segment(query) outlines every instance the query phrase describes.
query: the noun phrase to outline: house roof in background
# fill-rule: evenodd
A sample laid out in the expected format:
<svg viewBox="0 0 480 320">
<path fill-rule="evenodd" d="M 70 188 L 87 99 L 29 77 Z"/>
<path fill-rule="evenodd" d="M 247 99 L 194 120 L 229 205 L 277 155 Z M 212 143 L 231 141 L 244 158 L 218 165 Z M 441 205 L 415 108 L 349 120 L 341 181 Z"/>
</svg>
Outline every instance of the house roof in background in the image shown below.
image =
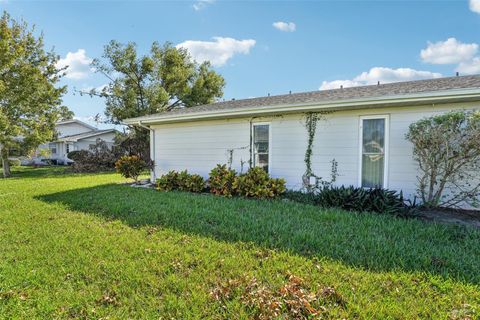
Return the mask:
<svg viewBox="0 0 480 320">
<path fill-rule="evenodd" d="M 55 124 L 57 125 L 61 125 L 75 123 L 79 124 L 92 130 L 98 130 L 97 128 L 84 122 L 77 119 L 69 119 L 71 120 L 60 121 Z"/>
<path fill-rule="evenodd" d="M 65 136 L 59 139 L 58 141 L 76 141 L 81 140 L 87 138 L 96 136 L 112 132 L 117 132 L 117 130 L 115 129 L 107 129 L 103 130 L 97 130 L 69 136 Z"/>
<path fill-rule="evenodd" d="M 343 88 L 328 90 L 322 90 L 246 99 L 225 101 L 188 108 L 179 108 L 166 112 L 125 120 L 125 124 L 134 124 L 140 122 L 151 123 L 174 119 L 199 118 L 205 118 L 209 115 L 222 114 L 226 116 L 230 113 L 245 111 L 250 112 L 266 110 L 281 106 L 285 107 L 284 112 L 296 111 L 298 106 L 313 105 L 321 105 L 347 103 L 375 101 L 399 99 L 404 99 L 408 97 L 423 97 L 423 101 L 428 101 L 429 96 L 441 96 L 440 92 L 445 96 L 454 95 L 466 91 L 475 91 L 480 98 L 480 75 L 472 75 L 413 81 Z"/>
</svg>

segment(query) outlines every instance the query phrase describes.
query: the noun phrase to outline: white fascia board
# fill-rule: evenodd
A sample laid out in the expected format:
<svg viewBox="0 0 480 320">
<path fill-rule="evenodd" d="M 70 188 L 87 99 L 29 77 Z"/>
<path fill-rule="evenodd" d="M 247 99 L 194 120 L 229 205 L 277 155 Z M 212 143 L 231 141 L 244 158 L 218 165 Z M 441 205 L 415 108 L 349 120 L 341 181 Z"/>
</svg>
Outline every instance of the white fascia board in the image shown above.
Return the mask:
<svg viewBox="0 0 480 320">
<path fill-rule="evenodd" d="M 196 112 L 182 114 L 160 115 L 157 117 L 142 117 L 127 119 L 122 122 L 128 125 L 146 125 L 164 123 L 191 121 L 213 119 L 267 115 L 282 113 L 288 113 L 311 112 L 325 110 L 335 110 L 339 109 L 343 110 L 354 109 L 365 107 L 390 107 L 402 105 L 428 103 L 436 103 L 476 99 L 480 100 L 480 89 L 473 89 L 449 90 L 446 91 L 430 92 L 410 95 L 392 96 L 359 99 L 341 100 L 332 102 L 292 104 L 269 106 L 244 108 L 224 110 L 219 110 Z"/>
<path fill-rule="evenodd" d="M 68 137 L 62 138 L 57 141 L 62 142 L 76 142 L 83 139 L 93 137 L 91 136 L 96 136 L 105 134 L 109 133 L 114 132 L 117 130 L 115 129 L 109 129 L 109 130 L 98 132 L 92 132 L 92 133 L 87 135 L 85 132 L 85 136 L 78 137 L 72 136 L 74 137 Z"/>
</svg>

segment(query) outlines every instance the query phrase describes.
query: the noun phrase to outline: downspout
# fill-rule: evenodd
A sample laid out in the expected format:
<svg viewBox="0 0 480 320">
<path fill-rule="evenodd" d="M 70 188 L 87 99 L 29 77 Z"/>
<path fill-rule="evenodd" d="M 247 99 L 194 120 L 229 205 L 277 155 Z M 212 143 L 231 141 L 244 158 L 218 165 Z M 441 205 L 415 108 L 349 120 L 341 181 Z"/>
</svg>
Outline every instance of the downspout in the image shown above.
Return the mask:
<svg viewBox="0 0 480 320">
<path fill-rule="evenodd" d="M 151 170 L 151 183 L 155 183 L 156 179 L 155 168 L 156 164 L 155 159 L 155 135 L 154 131 L 156 131 L 150 127 L 148 127 L 144 125 L 142 125 L 141 121 L 138 121 L 137 125 L 142 128 L 147 129 L 150 133 L 150 157 L 153 162 L 153 166 Z"/>
</svg>

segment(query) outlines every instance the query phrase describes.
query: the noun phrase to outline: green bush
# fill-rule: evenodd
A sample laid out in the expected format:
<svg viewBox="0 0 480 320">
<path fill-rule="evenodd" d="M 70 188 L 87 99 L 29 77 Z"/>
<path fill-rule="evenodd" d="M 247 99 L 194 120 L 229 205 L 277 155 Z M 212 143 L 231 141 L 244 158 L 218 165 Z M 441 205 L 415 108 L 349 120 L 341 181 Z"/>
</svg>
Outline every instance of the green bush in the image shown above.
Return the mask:
<svg viewBox="0 0 480 320">
<path fill-rule="evenodd" d="M 74 161 L 80 161 L 89 155 L 89 151 L 85 150 L 74 150 L 76 151 L 71 151 L 67 154 L 67 158 Z"/>
<path fill-rule="evenodd" d="M 235 190 L 234 190 L 233 186 L 236 176 L 236 171 L 232 169 L 227 168 L 227 166 L 218 164 L 215 168 L 211 170 L 208 181 L 210 189 L 210 192 L 214 194 L 223 196 L 230 197 L 235 194 Z"/>
<path fill-rule="evenodd" d="M 204 191 L 205 187 L 205 181 L 203 177 L 197 174 L 189 174 L 187 178 L 184 183 L 184 190 L 187 191 L 197 193 Z"/>
<path fill-rule="evenodd" d="M 116 161 L 124 154 L 119 154 L 114 151 L 106 142 L 98 138 L 95 143 L 89 146 L 89 150 L 82 150 L 73 154 L 73 158 L 69 158 L 74 161 L 72 168 L 74 172 L 97 172 L 114 170 L 116 167 Z M 145 166 L 144 170 L 147 166 L 145 162 L 143 162 Z"/>
<path fill-rule="evenodd" d="M 8 162 L 10 166 L 10 167 L 21 166 L 21 161 L 18 159 L 9 159 Z M 3 162 L 0 158 L 0 168 L 4 167 L 3 166 Z"/>
<path fill-rule="evenodd" d="M 285 192 L 285 179 L 278 179 L 270 178 L 267 172 L 261 168 L 257 167 L 253 167 L 255 168 L 250 168 L 246 174 L 236 177 L 233 184 L 233 188 L 238 194 L 246 197 L 265 198 L 273 198 Z"/>
<path fill-rule="evenodd" d="M 158 178 L 157 181 L 157 190 L 162 191 L 169 191 L 178 190 L 179 188 L 179 173 L 173 170 L 172 170 Z"/>
<path fill-rule="evenodd" d="M 403 194 L 390 190 L 378 188 L 372 189 L 359 188 L 351 186 L 349 187 L 342 186 L 340 187 L 332 187 L 324 188 L 316 197 L 315 204 L 324 207 L 336 207 L 351 211 L 364 211 L 388 214 L 399 216 L 409 216 L 415 214 L 416 205 L 411 203 L 403 198 Z"/>
<path fill-rule="evenodd" d="M 205 180 L 200 175 L 196 174 L 189 174 L 186 170 L 179 172 L 173 170 L 157 179 L 157 189 L 161 191 L 171 191 L 175 190 L 193 192 L 198 193 L 202 192 L 205 188 Z"/>
<path fill-rule="evenodd" d="M 115 164 L 116 171 L 120 173 L 124 177 L 133 179 L 136 183 L 138 180 L 138 178 L 142 171 L 146 169 L 147 165 L 144 160 L 137 156 L 133 155 L 134 156 L 122 156 Z"/>
<path fill-rule="evenodd" d="M 316 205 L 317 201 L 317 196 L 315 193 L 311 192 L 306 192 L 289 190 L 282 194 L 282 198 L 285 199 L 296 202 L 313 205 Z"/>
</svg>

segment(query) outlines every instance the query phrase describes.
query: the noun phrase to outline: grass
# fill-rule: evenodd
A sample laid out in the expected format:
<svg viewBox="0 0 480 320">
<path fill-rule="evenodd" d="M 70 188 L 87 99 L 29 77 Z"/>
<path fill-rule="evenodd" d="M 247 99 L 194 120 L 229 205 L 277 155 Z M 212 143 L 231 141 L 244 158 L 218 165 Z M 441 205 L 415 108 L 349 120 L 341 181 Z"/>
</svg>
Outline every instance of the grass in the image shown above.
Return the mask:
<svg viewBox="0 0 480 320">
<path fill-rule="evenodd" d="M 245 302 L 246 293 L 257 294 L 262 291 L 249 292 L 249 281 L 256 279 L 260 286 L 274 292 L 286 284 L 292 275 L 302 278 L 302 289 L 316 294 L 332 287 L 343 302 L 334 302 L 319 294 L 317 304 L 323 306 L 322 316 L 326 318 L 371 318 L 394 319 L 438 318 L 465 319 L 478 317 L 480 310 L 480 232 L 474 229 L 426 223 L 415 220 L 404 220 L 382 215 L 348 213 L 340 210 L 322 210 L 312 206 L 282 201 L 262 201 L 222 198 L 184 193 L 161 193 L 153 190 L 137 189 L 120 184 L 125 181 L 115 174 L 67 174 L 60 169 L 16 169 L 14 178 L 0 181 L 0 318 L 182 318 L 247 319 L 259 314 L 265 305 Z M 211 294 L 220 290 L 225 295 L 219 299 Z"/>
</svg>

